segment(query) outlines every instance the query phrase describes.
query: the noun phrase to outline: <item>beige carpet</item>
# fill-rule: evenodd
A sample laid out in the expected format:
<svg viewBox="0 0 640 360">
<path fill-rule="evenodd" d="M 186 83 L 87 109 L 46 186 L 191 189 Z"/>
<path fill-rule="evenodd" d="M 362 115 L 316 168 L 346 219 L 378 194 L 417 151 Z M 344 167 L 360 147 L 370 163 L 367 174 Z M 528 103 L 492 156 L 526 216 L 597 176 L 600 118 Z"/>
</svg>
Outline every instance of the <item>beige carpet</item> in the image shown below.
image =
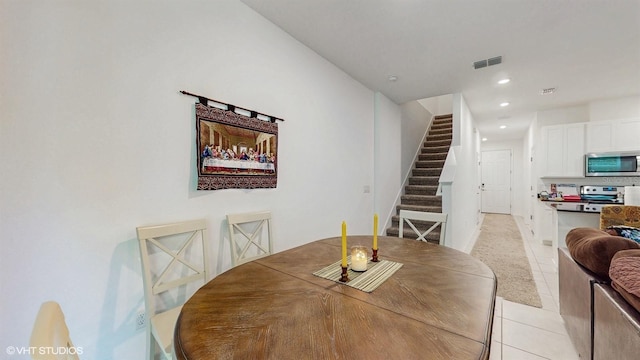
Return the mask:
<svg viewBox="0 0 640 360">
<path fill-rule="evenodd" d="M 497 278 L 497 295 L 510 301 L 541 308 L 542 305 L 525 251 L 524 243 L 517 225 L 511 215 L 493 214 L 485 214 L 479 236 L 473 249 L 471 255 L 481 260 L 493 270 Z"/>
</svg>

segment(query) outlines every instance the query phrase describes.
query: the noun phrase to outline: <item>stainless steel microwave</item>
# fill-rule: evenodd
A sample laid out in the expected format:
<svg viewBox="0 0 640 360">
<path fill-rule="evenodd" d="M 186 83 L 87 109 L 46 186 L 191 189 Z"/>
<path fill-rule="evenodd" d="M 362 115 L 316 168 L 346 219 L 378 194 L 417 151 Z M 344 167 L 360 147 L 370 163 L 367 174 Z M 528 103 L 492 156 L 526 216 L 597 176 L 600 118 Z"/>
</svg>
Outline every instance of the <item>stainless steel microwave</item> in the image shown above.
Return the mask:
<svg viewBox="0 0 640 360">
<path fill-rule="evenodd" d="M 590 153 L 585 155 L 585 176 L 589 177 L 606 176 L 640 176 L 640 151 L 635 152 Z"/>
</svg>

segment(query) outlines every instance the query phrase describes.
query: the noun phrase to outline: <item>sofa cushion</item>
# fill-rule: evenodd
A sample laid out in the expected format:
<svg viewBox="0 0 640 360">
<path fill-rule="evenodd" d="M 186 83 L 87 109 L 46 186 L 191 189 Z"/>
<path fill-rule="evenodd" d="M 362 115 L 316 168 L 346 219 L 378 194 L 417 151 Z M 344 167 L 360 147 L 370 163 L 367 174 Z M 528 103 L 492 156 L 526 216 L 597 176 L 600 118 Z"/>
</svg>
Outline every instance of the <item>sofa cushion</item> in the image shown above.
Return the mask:
<svg viewBox="0 0 640 360">
<path fill-rule="evenodd" d="M 612 259 L 609 272 L 610 277 L 612 281 L 612 287 L 633 307 L 640 312 L 640 249 L 624 250 L 617 252 Z"/>
<path fill-rule="evenodd" d="M 606 228 L 606 232 L 612 235 L 621 236 L 628 239 L 635 241 L 636 243 L 640 243 L 640 228 L 633 227 L 629 226 L 619 225 L 611 226 Z"/>
<path fill-rule="evenodd" d="M 610 226 L 615 225 L 622 225 L 640 227 L 640 206 L 624 205 L 604 205 L 601 210 L 600 217 L 600 229 L 605 229 Z"/>
<path fill-rule="evenodd" d="M 609 280 L 609 269 L 611 260 L 616 253 L 621 250 L 636 249 L 640 249 L 640 245 L 634 241 L 618 236 L 613 236 L 600 229 L 584 227 L 571 229 L 567 234 L 566 239 L 567 247 L 573 259 L 581 265 L 598 275 Z"/>
</svg>

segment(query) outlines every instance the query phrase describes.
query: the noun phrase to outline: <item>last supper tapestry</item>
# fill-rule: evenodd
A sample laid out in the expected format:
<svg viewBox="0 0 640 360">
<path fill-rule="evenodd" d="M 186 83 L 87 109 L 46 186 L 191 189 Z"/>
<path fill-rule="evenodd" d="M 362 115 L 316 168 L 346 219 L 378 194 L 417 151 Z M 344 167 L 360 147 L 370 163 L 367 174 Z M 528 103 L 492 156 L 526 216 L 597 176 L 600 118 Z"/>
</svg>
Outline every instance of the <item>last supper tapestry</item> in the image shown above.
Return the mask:
<svg viewBox="0 0 640 360">
<path fill-rule="evenodd" d="M 197 134 L 198 172 L 198 190 L 213 190 L 237 188 L 243 189 L 266 188 L 275 188 L 277 184 L 277 142 L 278 128 L 277 123 L 251 116 L 247 116 L 231 111 L 195 103 Z"/>
</svg>

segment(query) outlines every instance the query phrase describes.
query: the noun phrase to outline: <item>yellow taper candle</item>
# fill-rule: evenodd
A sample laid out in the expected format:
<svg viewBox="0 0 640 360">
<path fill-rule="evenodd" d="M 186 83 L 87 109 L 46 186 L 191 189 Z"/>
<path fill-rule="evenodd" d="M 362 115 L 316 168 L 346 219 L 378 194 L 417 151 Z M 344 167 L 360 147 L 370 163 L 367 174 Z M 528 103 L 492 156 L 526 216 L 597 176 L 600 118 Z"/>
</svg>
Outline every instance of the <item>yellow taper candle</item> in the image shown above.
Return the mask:
<svg viewBox="0 0 640 360">
<path fill-rule="evenodd" d="M 342 261 L 341 265 L 346 268 L 347 266 L 347 250 L 346 229 L 346 223 L 344 220 L 342 223 Z"/>
<path fill-rule="evenodd" d="M 378 215 L 376 214 L 374 214 L 374 218 L 373 237 L 373 250 L 378 250 L 377 238 L 378 234 Z"/>
</svg>

